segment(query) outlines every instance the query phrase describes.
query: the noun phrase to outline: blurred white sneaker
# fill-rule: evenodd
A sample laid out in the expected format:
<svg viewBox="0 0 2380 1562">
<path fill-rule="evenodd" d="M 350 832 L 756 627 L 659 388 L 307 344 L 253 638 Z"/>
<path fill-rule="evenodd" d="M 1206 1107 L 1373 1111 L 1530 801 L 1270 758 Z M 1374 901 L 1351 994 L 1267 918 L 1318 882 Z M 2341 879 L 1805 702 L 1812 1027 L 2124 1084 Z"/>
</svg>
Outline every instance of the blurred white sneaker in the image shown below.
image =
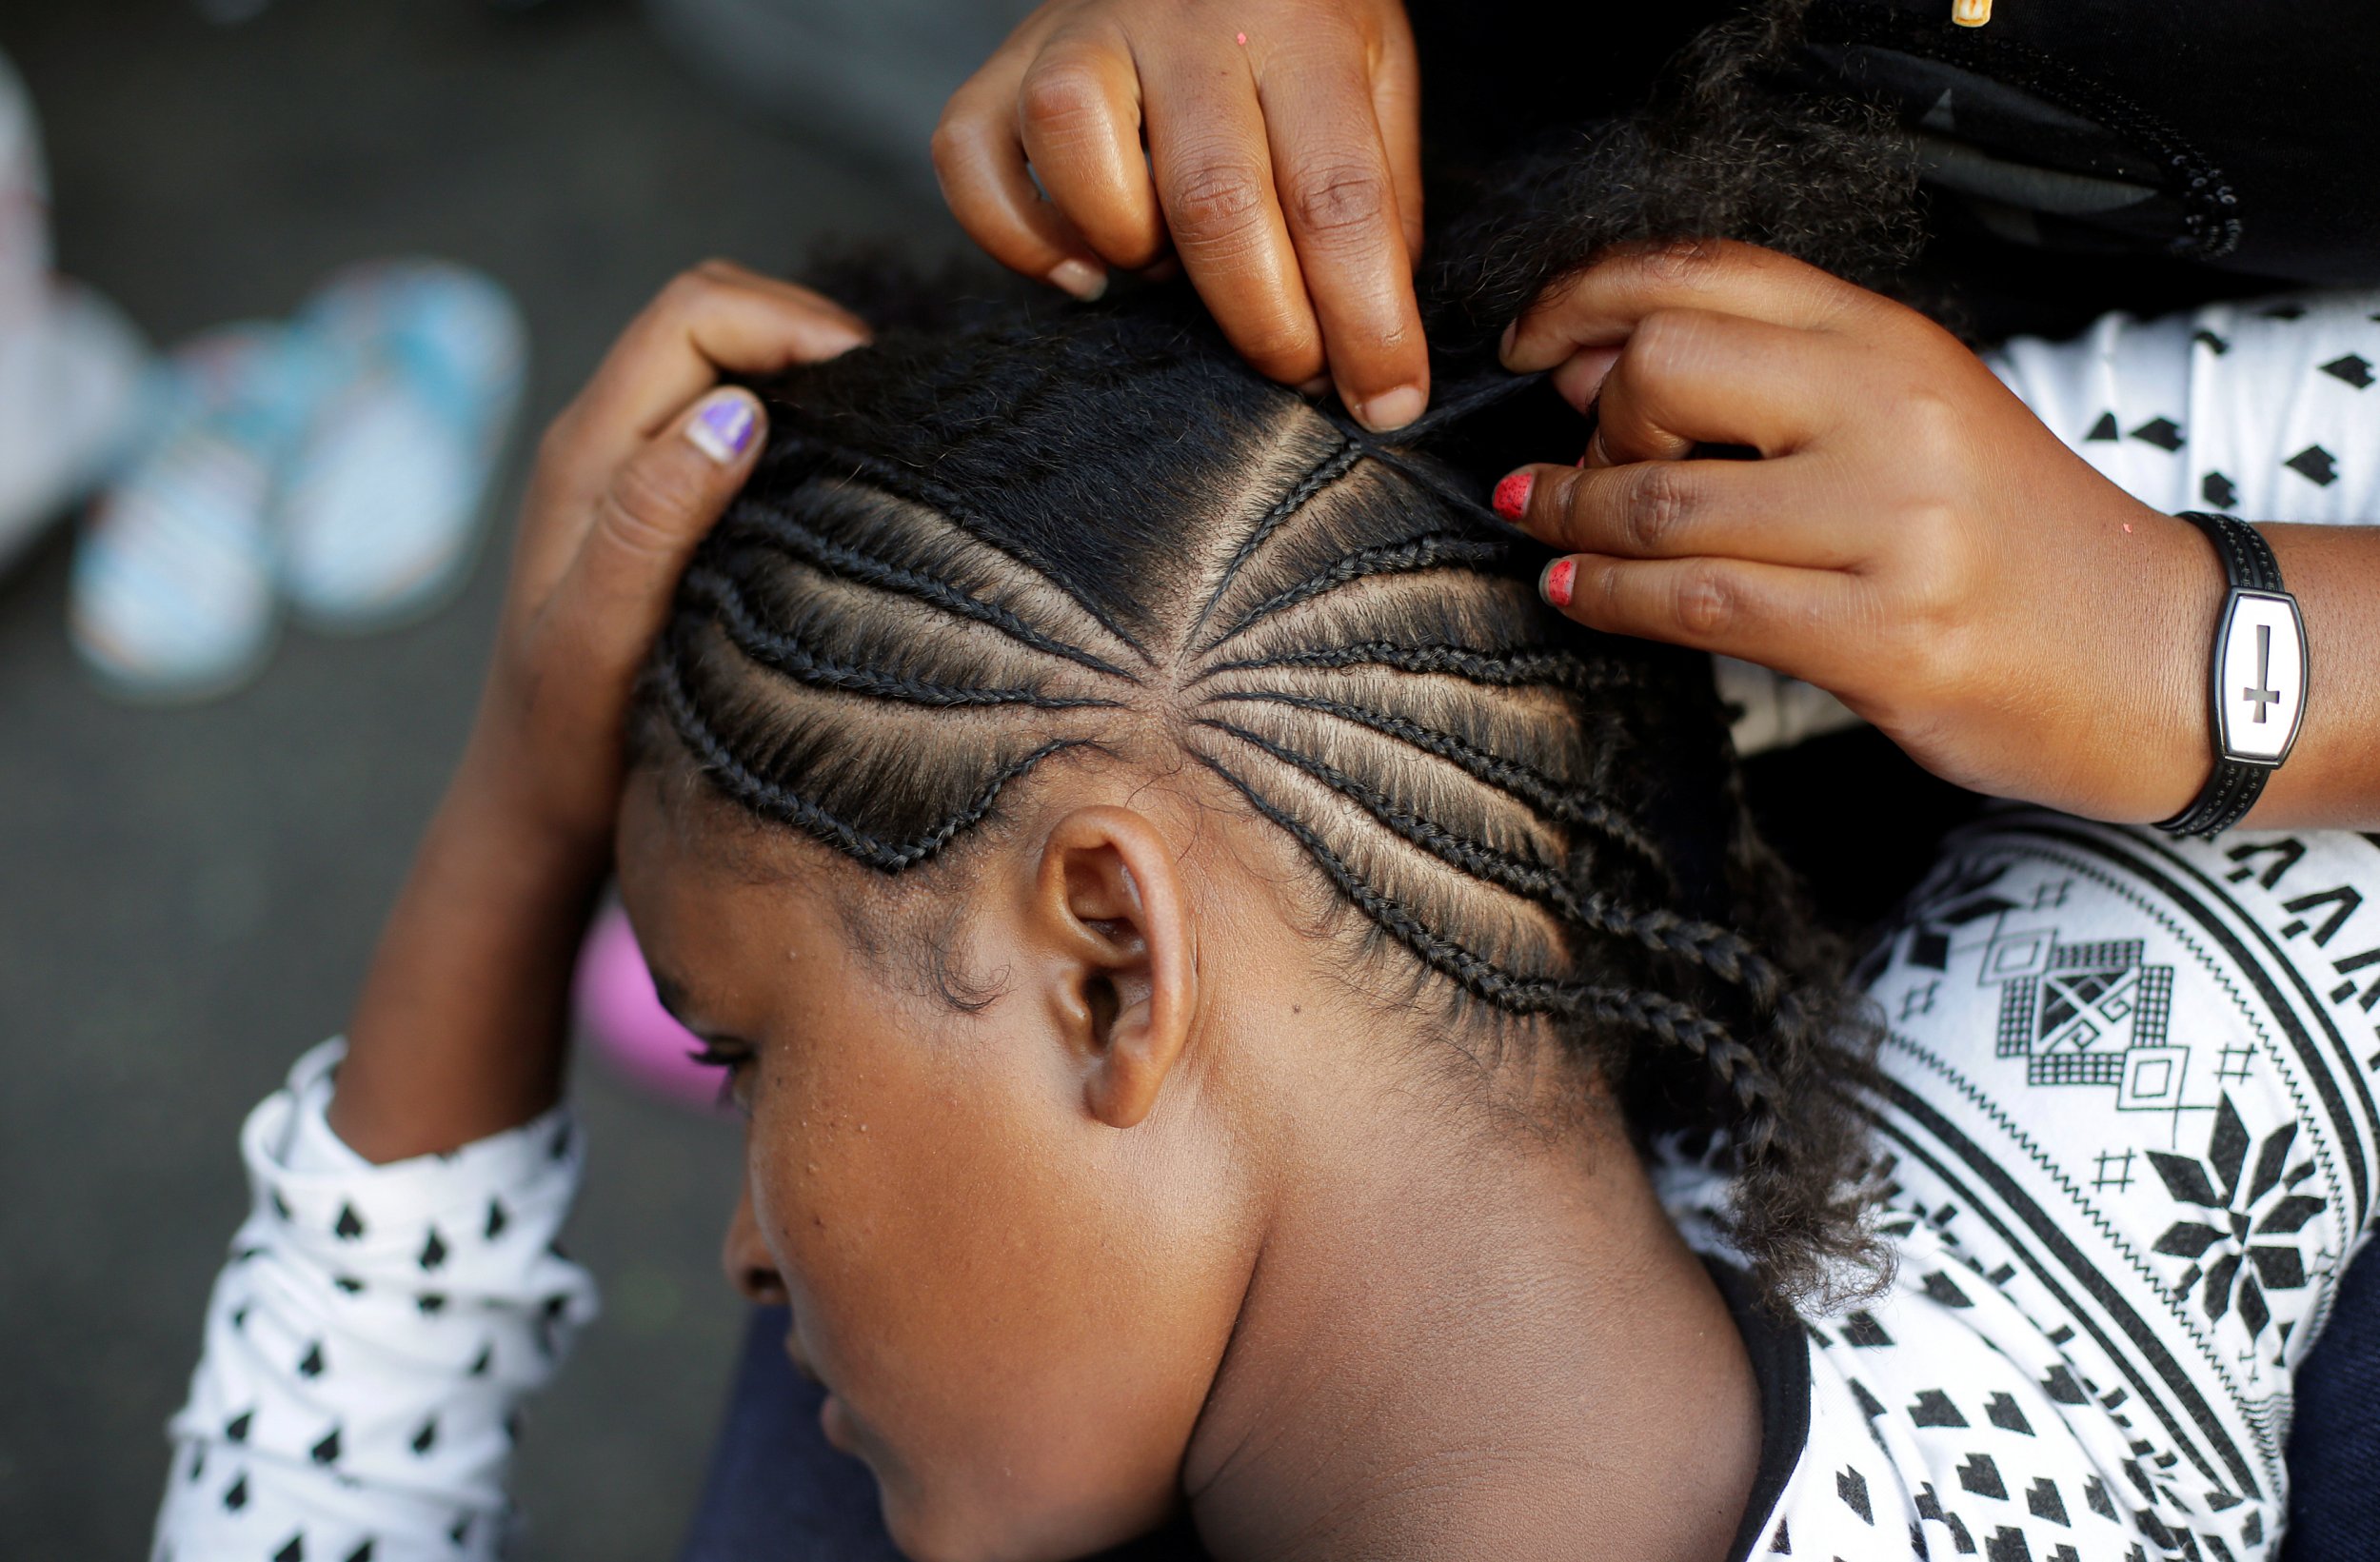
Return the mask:
<svg viewBox="0 0 2380 1562">
<path fill-rule="evenodd" d="M 317 339 L 340 366 L 341 387 L 332 393 L 294 454 L 277 516 L 281 583 L 296 611 L 313 627 L 359 634 L 407 622 L 440 605 L 466 576 L 485 526 L 489 484 L 520 399 L 526 363 L 526 335 L 518 311 L 500 286 L 476 272 L 436 261 L 394 261 L 359 267 L 338 276 L 301 310 L 297 327 Z"/>
<path fill-rule="evenodd" d="M 91 487 L 135 426 L 152 363 L 147 346 L 119 313 L 93 293 L 55 278 L 48 221 L 48 188 L 39 127 L 30 99 L 5 55 L 0 55 L 0 570 Z"/>
<path fill-rule="evenodd" d="M 164 407 L 148 448 L 95 503 L 80 535 L 70 588 L 69 629 L 76 650 L 112 691 L 144 702 L 188 702 L 227 692 L 251 677 L 268 656 L 277 624 L 270 506 L 276 480 L 320 396 L 324 366 L 311 346 L 277 323 L 224 326 L 193 340 L 172 356 Z"/>
<path fill-rule="evenodd" d="M 144 408 L 154 402 L 156 365 L 140 334 L 104 298 L 75 285 L 61 284 L 54 307 L 31 327 L 0 333 L 0 572 L 89 492 L 124 453 Z"/>
</svg>

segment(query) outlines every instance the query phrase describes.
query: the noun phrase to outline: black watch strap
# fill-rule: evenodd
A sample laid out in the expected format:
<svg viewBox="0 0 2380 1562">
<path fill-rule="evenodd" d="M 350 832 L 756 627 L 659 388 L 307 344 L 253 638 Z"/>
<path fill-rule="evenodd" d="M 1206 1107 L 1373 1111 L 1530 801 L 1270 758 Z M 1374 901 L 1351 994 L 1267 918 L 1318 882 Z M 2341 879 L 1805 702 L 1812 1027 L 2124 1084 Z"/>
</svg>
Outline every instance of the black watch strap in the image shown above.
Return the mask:
<svg viewBox="0 0 2380 1562">
<path fill-rule="evenodd" d="M 2269 544 L 2253 527 L 2231 515 L 2186 511 L 2179 518 L 2194 524 L 2212 544 L 2224 567 L 2230 588 L 2216 630 L 2210 666 L 2209 702 L 2215 755 L 2212 772 L 2194 802 L 2156 827 L 2175 834 L 2210 836 L 2235 825 L 2256 802 L 2270 775 L 2287 758 L 2302 723 L 2309 676 L 2304 624 L 2296 602 L 2283 587 L 2279 567 Z"/>
</svg>

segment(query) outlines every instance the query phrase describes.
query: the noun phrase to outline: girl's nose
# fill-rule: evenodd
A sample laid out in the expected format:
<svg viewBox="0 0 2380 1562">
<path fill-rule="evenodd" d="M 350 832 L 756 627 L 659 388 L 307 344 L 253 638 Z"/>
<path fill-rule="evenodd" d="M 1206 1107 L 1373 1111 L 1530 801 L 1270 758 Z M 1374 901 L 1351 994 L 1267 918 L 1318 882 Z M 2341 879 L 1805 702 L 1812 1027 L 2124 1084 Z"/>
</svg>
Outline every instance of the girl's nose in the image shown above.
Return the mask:
<svg viewBox="0 0 2380 1562">
<path fill-rule="evenodd" d="M 753 1303 L 764 1305 L 785 1305 L 789 1297 L 762 1235 L 754 1214 L 748 1185 L 740 1198 L 723 1244 L 723 1268 L 730 1285 Z"/>
</svg>

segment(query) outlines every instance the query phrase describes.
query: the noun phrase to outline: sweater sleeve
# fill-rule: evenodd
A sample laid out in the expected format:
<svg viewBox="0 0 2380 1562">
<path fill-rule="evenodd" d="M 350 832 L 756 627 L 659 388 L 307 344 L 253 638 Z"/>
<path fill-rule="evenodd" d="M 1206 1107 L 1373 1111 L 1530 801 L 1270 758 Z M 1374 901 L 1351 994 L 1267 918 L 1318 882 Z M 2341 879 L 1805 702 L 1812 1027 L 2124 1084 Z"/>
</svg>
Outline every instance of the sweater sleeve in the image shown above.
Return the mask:
<svg viewBox="0 0 2380 1562">
<path fill-rule="evenodd" d="M 566 1108 L 446 1155 L 373 1166 L 340 1142 L 324 1117 L 344 1041 L 312 1049 L 246 1121 L 240 1139 L 252 1202 L 209 1299 L 203 1353 L 185 1405 L 169 1423 L 175 1452 L 151 1551 L 155 1562 L 237 1556 L 267 1562 L 441 1562 L 498 1556 L 512 1518 L 505 1488 L 522 1402 L 552 1376 L 575 1334 L 597 1311 L 592 1279 L 554 1246 L 581 1176 L 581 1143 Z"/>
<path fill-rule="evenodd" d="M 2255 521 L 2350 524 L 2380 522 L 2380 291 L 2306 293 L 2251 303 L 2226 303 L 2144 322 L 2120 313 L 2102 318 L 2083 336 L 2064 344 L 2019 337 L 1986 358 L 1990 366 L 2047 425 L 2109 479 L 2156 510 L 2224 510 Z"/>
</svg>

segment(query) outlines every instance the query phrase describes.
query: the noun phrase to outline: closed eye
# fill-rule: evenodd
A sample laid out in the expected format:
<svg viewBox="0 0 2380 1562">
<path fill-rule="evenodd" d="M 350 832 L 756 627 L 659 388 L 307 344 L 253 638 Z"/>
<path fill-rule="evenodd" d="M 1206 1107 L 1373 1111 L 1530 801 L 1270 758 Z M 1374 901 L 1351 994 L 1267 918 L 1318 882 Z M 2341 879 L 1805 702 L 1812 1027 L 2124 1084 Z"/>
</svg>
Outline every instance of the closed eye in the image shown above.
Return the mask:
<svg viewBox="0 0 2380 1562">
<path fill-rule="evenodd" d="M 719 1102 L 723 1107 L 729 1106 L 749 1117 L 749 1078 L 757 1057 L 749 1044 L 731 1038 L 706 1037 L 698 1038 L 701 1044 L 686 1055 L 697 1065 L 724 1070 L 719 1094 Z"/>
</svg>

